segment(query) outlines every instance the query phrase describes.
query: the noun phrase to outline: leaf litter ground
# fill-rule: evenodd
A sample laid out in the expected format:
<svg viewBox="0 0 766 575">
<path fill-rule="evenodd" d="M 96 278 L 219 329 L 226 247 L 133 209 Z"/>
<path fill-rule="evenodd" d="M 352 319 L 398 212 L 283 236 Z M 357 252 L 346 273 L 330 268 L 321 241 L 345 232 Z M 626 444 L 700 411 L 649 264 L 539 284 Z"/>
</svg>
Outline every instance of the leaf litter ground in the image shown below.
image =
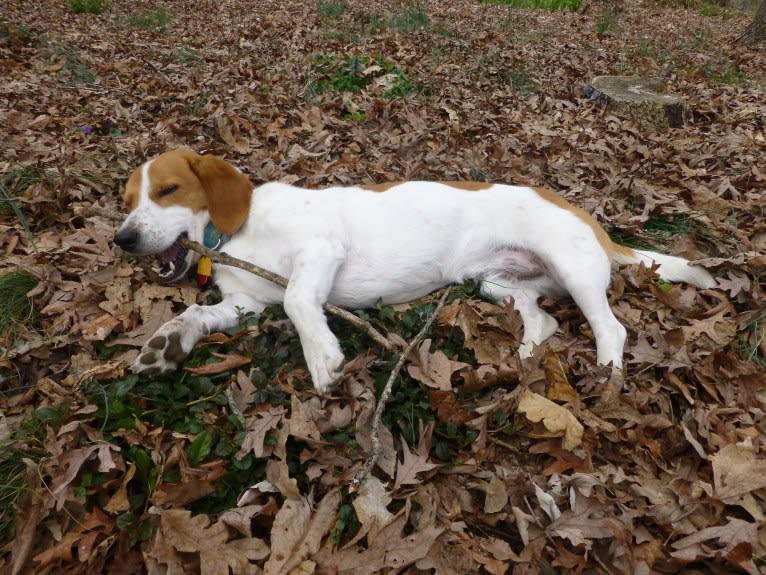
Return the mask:
<svg viewBox="0 0 766 575">
<path fill-rule="evenodd" d="M 766 50 L 732 44 L 750 17 L 740 12 L 674 8 L 672 3 L 589 2 L 581 13 L 521 10 L 466 1 L 409 3 L 185 1 L 113 3 L 101 14 L 72 14 L 62 2 L 9 2 L 0 9 L 2 229 L 2 273 L 26 270 L 40 281 L 30 293 L 36 314 L 28 323 L 4 330 L 0 363 L 2 451 L 2 565 L 12 573 L 583 573 L 759 573 L 766 564 L 764 269 L 766 165 Z M 138 379 L 126 370 L 139 344 L 182 307 L 216 298 L 189 285 L 160 286 L 148 262 L 116 253 L 111 242 L 117 223 L 77 212 L 93 205 L 121 211 L 119 193 L 128 173 L 146 158 L 178 145 L 226 156 L 257 182 L 279 180 L 312 187 L 415 178 L 500 181 L 549 186 L 592 213 L 622 242 L 655 247 L 701 261 L 716 273 L 720 287 L 705 291 L 659 283 L 650 269 L 628 268 L 616 274 L 609 298 L 629 332 L 625 376 L 594 368 L 594 347 L 588 326 L 572 303 L 542 302 L 560 321 L 561 331 L 528 362 L 514 359 L 520 327 L 515 313 L 480 300 L 470 287 L 458 291 L 400 377 L 384 417 L 383 455 L 370 481 L 348 489 L 371 447 L 370 428 L 375 399 L 396 360 L 354 330 L 333 322 L 349 360 L 343 384 L 327 398 L 313 394 L 294 330 L 278 308 L 257 321 L 245 317 L 237 334 L 213 334 L 186 362 L 195 371 L 157 380 Z M 581 86 L 596 74 L 659 74 L 689 105 L 687 126 L 667 133 L 648 133 L 586 100 Z M 436 300 L 428 298 L 412 305 L 364 312 L 375 325 L 410 339 L 425 321 Z"/>
</svg>

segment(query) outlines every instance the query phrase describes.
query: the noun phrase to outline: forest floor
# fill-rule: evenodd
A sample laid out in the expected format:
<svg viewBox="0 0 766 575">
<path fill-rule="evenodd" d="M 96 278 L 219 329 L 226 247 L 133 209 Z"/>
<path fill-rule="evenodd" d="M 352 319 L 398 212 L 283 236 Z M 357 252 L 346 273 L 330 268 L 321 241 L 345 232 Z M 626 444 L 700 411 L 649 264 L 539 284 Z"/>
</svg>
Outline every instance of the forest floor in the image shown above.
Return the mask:
<svg viewBox="0 0 766 575">
<path fill-rule="evenodd" d="M 766 299 L 766 46 L 742 47 L 734 41 L 753 15 L 703 3 L 590 1 L 579 12 L 518 9 L 466 0 L 408 2 L 228 0 L 114 1 L 101 14 L 73 13 L 66 2 L 6 0 L 0 8 L 0 431 L 0 567 L 10 573 L 438 573 L 759 573 L 766 569 Z M 574 303 L 543 301 L 561 329 L 527 361 L 516 359 L 521 324 L 516 314 L 481 299 L 472 286 L 455 288 L 434 326 L 398 378 L 383 419 L 383 457 L 369 480 L 356 490 L 351 483 L 368 455 L 375 402 L 397 359 L 352 327 L 331 319 L 348 360 L 343 381 L 322 397 L 311 386 L 294 329 L 280 307 L 199 345 L 177 375 L 137 378 L 129 369 L 139 347 L 160 323 L 194 302 L 215 301 L 215 290 L 158 284 L 151 259 L 128 257 L 112 245 L 118 222 L 80 211 L 94 206 L 124 213 L 120 195 L 128 174 L 147 158 L 180 146 L 225 157 L 258 183 L 275 179 L 309 187 L 421 179 L 480 180 L 547 186 L 594 215 L 616 241 L 689 257 L 712 271 L 720 284 L 709 290 L 663 283 L 649 268 L 628 267 L 615 273 L 609 294 L 613 309 L 628 331 L 623 374 L 595 366 L 593 334 Z M 685 127 L 655 133 L 596 105 L 582 91 L 592 77 L 607 74 L 659 75 L 687 104 Z M 376 327 L 410 341 L 435 307 L 433 295 L 413 304 L 359 312 Z"/>
</svg>

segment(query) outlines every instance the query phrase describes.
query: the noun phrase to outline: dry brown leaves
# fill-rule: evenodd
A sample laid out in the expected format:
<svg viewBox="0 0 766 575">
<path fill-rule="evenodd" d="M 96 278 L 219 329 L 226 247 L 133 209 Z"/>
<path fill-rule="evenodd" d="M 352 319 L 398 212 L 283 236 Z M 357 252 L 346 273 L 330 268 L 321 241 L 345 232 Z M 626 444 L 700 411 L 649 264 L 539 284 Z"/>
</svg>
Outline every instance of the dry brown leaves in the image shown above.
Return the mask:
<svg viewBox="0 0 766 575">
<path fill-rule="evenodd" d="M 31 227 L 34 247 L 14 214 L 0 214 L 0 268 L 29 270 L 42 280 L 33 296 L 42 316 L 41 333 L 4 343 L 0 429 L 5 439 L 33 409 L 71 403 L 68 421 L 48 424 L 40 465 L 28 460 L 27 490 L 15 502 L 21 519 L 1 561 L 13 573 L 491 573 L 560 573 L 762 572 L 766 553 L 765 374 L 755 359 L 766 357 L 763 333 L 766 164 L 766 50 L 732 45 L 748 18 L 725 19 L 651 3 L 590 2 L 584 14 L 514 10 L 465 0 L 417 4 L 430 18 L 430 27 L 408 33 L 369 24 L 412 9 L 404 3 L 347 1 L 343 15 L 322 21 L 313 2 L 165 1 L 171 21 L 160 31 L 130 26 L 128 13 L 157 8 L 153 2 L 116 3 L 101 16 L 71 14 L 63 3 L 11 0 L 0 7 L 0 170 L 14 185 L 22 165 L 47 170 L 50 179 L 25 186 L 17 200 Z M 239 505 L 218 516 L 191 513 L 191 506 L 213 490 L 232 461 L 210 458 L 195 468 L 183 459 L 190 440 L 140 422 L 114 436 L 145 449 L 167 468 L 180 463 L 184 473 L 178 484 L 158 481 L 142 520 L 152 528 L 140 544 L 118 526 L 137 470 L 92 422 L 94 408 L 80 390 L 83 382 L 124 377 L 133 350 L 104 361 L 96 355 L 106 341 L 136 346 L 181 306 L 205 300 L 193 287 L 158 287 L 147 264 L 113 257 L 114 222 L 75 216 L 75 208 L 96 204 L 119 210 L 118 193 L 128 171 L 147 157 L 181 144 L 228 157 L 258 182 L 276 179 L 311 186 L 418 178 L 477 179 L 548 185 L 591 212 L 607 227 L 639 234 L 650 219 L 689 215 L 701 226 L 671 238 L 666 250 L 703 261 L 721 280 L 715 291 L 656 284 L 650 269 L 626 269 L 616 276 L 611 295 L 615 311 L 629 330 L 625 375 L 595 368 L 590 330 L 573 305 L 543 303 L 563 326 L 547 347 L 522 364 L 514 356 L 521 329 L 516 314 L 473 299 L 446 307 L 433 337 L 457 332 L 476 361 L 467 364 L 424 342 L 406 371 L 427 388 L 436 420 L 477 434 L 450 462 L 430 455 L 432 426 L 422 426 L 418 448 L 398 443 L 387 429 L 379 469 L 354 495 L 344 490 L 364 460 L 375 401 L 369 354 L 350 359 L 347 380 L 331 399 L 292 385 L 308 376 L 298 369 L 277 382 L 291 398 L 291 406 L 254 403 L 255 391 L 242 354 L 227 354 L 208 373 L 229 370 L 230 412 L 241 416 L 246 433 L 236 460 L 250 454 L 266 461 L 266 481 L 241 487 Z M 626 72 L 661 74 L 689 103 L 688 125 L 667 134 L 643 133 L 623 119 L 605 114 L 583 98 L 579 87 L 593 75 Z M 351 54 L 388 60 L 430 90 L 424 95 L 385 100 L 377 83 L 356 94 L 308 94 L 314 54 L 346 59 Z M 361 524 L 357 537 L 337 544 L 331 535 L 344 505 L 351 503 Z M 325 439 L 328 433 L 355 425 L 357 451 Z M 301 445 L 302 474 L 289 470 L 284 445 L 289 441 Z M 108 479 L 103 486 L 85 485 L 94 472 Z M 718 80 L 739 73 L 737 85 Z"/>
</svg>

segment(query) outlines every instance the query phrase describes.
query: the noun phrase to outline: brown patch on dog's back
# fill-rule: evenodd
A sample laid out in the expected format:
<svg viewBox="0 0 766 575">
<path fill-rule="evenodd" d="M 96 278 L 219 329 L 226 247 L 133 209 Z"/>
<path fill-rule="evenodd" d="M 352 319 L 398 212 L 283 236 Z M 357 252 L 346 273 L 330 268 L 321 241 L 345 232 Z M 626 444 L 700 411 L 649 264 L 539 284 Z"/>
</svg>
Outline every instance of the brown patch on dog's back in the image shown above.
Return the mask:
<svg viewBox="0 0 766 575">
<path fill-rule="evenodd" d="M 468 181 L 464 182 L 460 181 L 436 181 L 426 183 L 434 183 L 448 186 L 466 191 L 479 191 L 488 189 L 494 185 L 488 182 L 484 182 Z M 385 192 L 406 182 L 383 182 L 385 183 L 369 184 L 359 186 L 364 189 L 379 193 Z"/>
<path fill-rule="evenodd" d="M 611 257 L 618 254 L 627 257 L 635 256 L 634 251 L 630 248 L 614 243 L 607 233 L 595 219 L 587 212 L 581 208 L 573 205 L 565 199 L 553 191 L 545 188 L 534 187 L 532 190 L 545 200 L 562 209 L 569 211 L 590 227 L 592 229 L 597 240 L 604 250 Z"/>
<path fill-rule="evenodd" d="M 461 182 L 463 181 L 446 181 L 441 183 L 448 186 L 466 191 L 470 191 L 472 192 L 485 190 L 491 188 L 494 184 L 489 182 L 469 181 Z"/>
<path fill-rule="evenodd" d="M 378 193 L 385 192 L 394 187 L 401 185 L 404 182 L 383 182 L 385 183 L 370 184 L 366 184 L 359 186 L 360 188 Z"/>
</svg>

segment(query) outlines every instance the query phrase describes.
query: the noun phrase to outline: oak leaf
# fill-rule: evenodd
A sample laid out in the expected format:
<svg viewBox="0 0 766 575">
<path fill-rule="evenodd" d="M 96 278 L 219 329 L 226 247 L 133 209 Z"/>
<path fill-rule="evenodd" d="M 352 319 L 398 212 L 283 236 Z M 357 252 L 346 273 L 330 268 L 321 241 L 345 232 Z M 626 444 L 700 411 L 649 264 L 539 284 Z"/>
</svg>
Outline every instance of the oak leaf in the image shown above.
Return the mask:
<svg viewBox="0 0 766 575">
<path fill-rule="evenodd" d="M 485 493 L 484 508 L 484 512 L 489 514 L 501 512 L 508 501 L 508 490 L 505 482 L 494 473 L 492 473 L 488 481 L 473 482 L 467 486 L 478 489 Z"/>
<path fill-rule="evenodd" d="M 725 503 L 734 504 L 744 495 L 766 487 L 766 461 L 756 453 L 754 449 L 740 444 L 729 444 L 724 447 L 716 454 L 711 457 L 715 495 Z"/>
<path fill-rule="evenodd" d="M 371 543 L 379 531 L 392 520 L 394 516 L 386 507 L 393 501 L 386 491 L 384 484 L 374 476 L 369 476 L 360 485 L 358 491 L 359 495 L 353 502 L 357 517 L 363 527 L 369 525 L 369 530 L 367 534 L 367 540 Z"/>
<path fill-rule="evenodd" d="M 236 539 L 229 542 L 229 530 L 223 522 L 211 523 L 210 518 L 205 515 L 192 516 L 189 510 L 161 510 L 160 515 L 160 528 L 148 554 L 163 565 L 181 565 L 181 559 L 178 553 L 196 554 L 199 558 L 199 567 L 201 575 L 227 575 L 232 572 L 244 575 L 257 575 L 261 570 L 252 562 L 267 557 L 269 550 L 262 540 L 254 538 Z"/>
<path fill-rule="evenodd" d="M 428 471 L 440 467 L 438 464 L 428 463 L 428 455 L 424 456 L 411 452 L 406 441 L 402 437 L 402 459 L 398 461 L 396 471 L 395 488 L 399 488 L 402 485 L 414 485 L 419 484 L 421 480 L 417 478 L 417 473 Z"/>
<path fill-rule="evenodd" d="M 548 385 L 546 391 L 547 398 L 553 401 L 573 402 L 577 397 L 577 393 L 568 380 L 565 368 L 558 354 L 550 347 L 546 347 L 545 352 L 543 365 Z"/>
<path fill-rule="evenodd" d="M 563 448 L 571 451 L 581 444 L 584 429 L 582 425 L 569 410 L 534 392 L 525 391 L 520 400 L 517 410 L 525 415 L 530 421 L 537 422 L 542 421 L 548 431 L 555 434 L 563 436 L 562 443 Z"/>
<path fill-rule="evenodd" d="M 315 560 L 326 570 L 343 575 L 371 575 L 382 572 L 388 568 L 398 572 L 428 555 L 429 550 L 438 536 L 444 531 L 441 527 L 429 526 L 405 536 L 403 532 L 407 522 L 410 506 L 408 501 L 405 508 L 389 523 L 380 531 L 374 541 L 365 549 L 352 547 L 333 552 L 325 546 Z"/>
<path fill-rule="evenodd" d="M 214 482 L 199 478 L 193 477 L 188 480 L 180 483 L 163 483 L 156 488 L 150 500 L 154 505 L 163 506 L 181 507 L 200 499 L 214 492 L 217 488 Z"/>
<path fill-rule="evenodd" d="M 248 417 L 246 421 L 246 435 L 236 456 L 239 459 L 245 456 L 248 452 L 252 450 L 255 457 L 264 457 L 267 451 L 265 444 L 266 435 L 271 431 L 279 427 L 285 417 L 286 411 L 282 406 L 278 407 L 273 407 L 266 411 L 257 412 L 253 417 Z"/>
<path fill-rule="evenodd" d="M 338 507 L 341 499 L 340 490 L 334 489 L 325 495 L 313 513 L 310 502 L 306 497 L 286 500 L 275 518 L 271 533 L 271 554 L 264 567 L 264 575 L 285 575 L 319 550 L 322 539 L 336 521 Z"/>
<path fill-rule="evenodd" d="M 313 418 L 314 412 L 309 405 L 302 403 L 294 393 L 291 400 L 291 413 L 289 421 L 289 434 L 300 439 L 307 440 L 318 443 L 322 443 L 322 436 Z"/>
<path fill-rule="evenodd" d="M 671 553 L 671 557 L 676 559 L 690 562 L 701 559 L 723 557 L 752 575 L 758 575 L 762 572 L 755 562 L 755 557 L 762 557 L 766 550 L 760 542 L 758 535 L 759 522 L 751 523 L 735 517 L 730 517 L 725 525 L 710 526 L 672 543 L 672 547 L 677 550 Z"/>
<path fill-rule="evenodd" d="M 81 468 L 95 452 L 99 460 L 98 471 L 104 473 L 113 469 L 117 466 L 112 457 L 111 448 L 108 444 L 101 443 L 68 451 L 51 460 L 48 464 L 55 470 L 50 493 L 55 497 L 58 507 L 63 506 L 67 495 L 67 489 L 78 475 Z"/>
<path fill-rule="evenodd" d="M 741 293 L 746 294 L 750 292 L 752 282 L 748 276 L 729 270 L 726 277 L 717 277 L 718 288 L 727 291 L 732 298 Z"/>
<path fill-rule="evenodd" d="M 416 361 L 409 365 L 407 369 L 411 377 L 416 380 L 431 388 L 440 390 L 447 391 L 452 389 L 451 380 L 452 374 L 456 371 L 465 368 L 468 364 L 451 360 L 440 350 L 430 353 L 431 339 L 426 339 L 419 347 Z"/>
</svg>

